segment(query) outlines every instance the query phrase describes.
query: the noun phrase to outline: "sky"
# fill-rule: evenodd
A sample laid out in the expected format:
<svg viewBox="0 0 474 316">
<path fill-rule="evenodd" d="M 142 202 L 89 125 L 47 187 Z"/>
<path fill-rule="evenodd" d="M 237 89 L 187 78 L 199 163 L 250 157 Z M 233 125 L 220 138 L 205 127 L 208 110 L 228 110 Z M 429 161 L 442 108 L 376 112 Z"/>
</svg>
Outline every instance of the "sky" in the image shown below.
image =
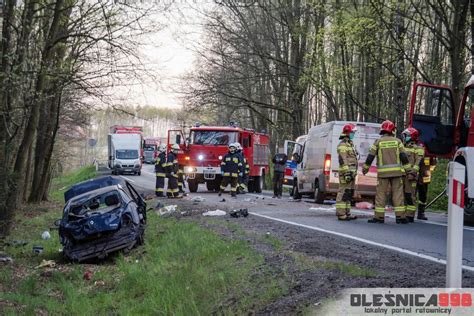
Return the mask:
<svg viewBox="0 0 474 316">
<path fill-rule="evenodd" d="M 117 98 L 115 102 L 120 104 L 147 106 L 177 108 L 182 107 L 178 91 L 181 77 L 193 68 L 196 57 L 193 47 L 200 39 L 203 34 L 203 18 L 199 11 L 212 5 L 204 1 L 195 3 L 194 0 L 189 3 L 183 0 L 179 0 L 172 4 L 167 12 L 154 14 L 151 18 L 160 19 L 165 25 L 163 29 L 144 38 L 142 45 L 139 49 L 139 53 L 147 68 L 159 80 L 153 80 L 146 76 L 141 83 L 125 87 L 116 87 L 113 93 Z"/>
</svg>

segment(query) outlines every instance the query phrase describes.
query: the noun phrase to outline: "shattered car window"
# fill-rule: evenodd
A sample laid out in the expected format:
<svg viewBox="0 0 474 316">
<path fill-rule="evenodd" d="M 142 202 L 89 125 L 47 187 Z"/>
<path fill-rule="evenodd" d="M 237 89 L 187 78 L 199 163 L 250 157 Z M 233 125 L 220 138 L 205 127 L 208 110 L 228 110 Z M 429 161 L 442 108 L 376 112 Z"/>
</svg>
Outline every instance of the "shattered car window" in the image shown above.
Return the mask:
<svg viewBox="0 0 474 316">
<path fill-rule="evenodd" d="M 73 220 L 75 216 L 76 218 L 80 218 L 94 214 L 98 214 L 110 212 L 121 205 L 121 201 L 120 196 L 118 191 L 112 191 L 97 196 L 89 197 L 77 204 L 76 203 L 70 206 L 69 213 L 70 219 Z"/>
</svg>

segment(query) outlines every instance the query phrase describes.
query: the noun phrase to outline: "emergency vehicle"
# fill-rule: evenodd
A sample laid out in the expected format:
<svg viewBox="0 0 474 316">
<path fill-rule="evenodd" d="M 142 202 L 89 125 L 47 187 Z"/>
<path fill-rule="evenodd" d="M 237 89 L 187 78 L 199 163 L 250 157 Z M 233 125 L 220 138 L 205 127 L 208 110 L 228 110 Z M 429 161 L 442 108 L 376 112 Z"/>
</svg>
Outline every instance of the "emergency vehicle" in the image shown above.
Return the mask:
<svg viewBox="0 0 474 316">
<path fill-rule="evenodd" d="M 474 112 L 474 76 L 472 76 L 464 88 L 464 94 L 458 107 L 453 103 L 453 94 L 451 88 L 445 85 L 438 85 L 415 82 L 412 87 L 412 94 L 410 106 L 409 126 L 417 129 L 421 133 L 419 138 L 425 148 L 425 157 L 430 158 L 435 157 L 451 159 L 466 166 L 465 194 L 464 198 L 465 206 L 464 210 L 466 222 L 474 222 L 474 186 L 469 186 L 470 182 L 474 183 L 474 126 L 471 122 Z"/>
<path fill-rule="evenodd" d="M 153 164 L 156 162 L 157 152 L 159 146 L 161 142 L 160 138 L 152 137 L 146 137 L 144 140 L 143 145 L 144 153 L 143 158 L 144 156 L 143 161 L 145 163 L 149 163 Z"/>
<path fill-rule="evenodd" d="M 251 129 L 238 127 L 232 124 L 231 126 L 201 126 L 197 123 L 196 126 L 191 128 L 189 135 L 185 140 L 183 130 L 168 130 L 168 145 L 169 149 L 173 144 L 179 144 L 181 149 L 178 155 L 178 161 L 180 168 L 184 171 L 188 183 L 188 187 L 191 192 L 196 192 L 200 183 L 206 183 L 207 189 L 211 191 L 218 191 L 222 177 L 220 167 L 222 159 L 228 151 L 228 145 L 232 143 L 239 142 L 242 146 L 244 155 L 247 159 L 250 166 L 249 184 L 248 187 L 249 192 L 261 192 L 264 186 L 265 176 L 269 171 L 269 135 L 257 132 Z"/>
</svg>

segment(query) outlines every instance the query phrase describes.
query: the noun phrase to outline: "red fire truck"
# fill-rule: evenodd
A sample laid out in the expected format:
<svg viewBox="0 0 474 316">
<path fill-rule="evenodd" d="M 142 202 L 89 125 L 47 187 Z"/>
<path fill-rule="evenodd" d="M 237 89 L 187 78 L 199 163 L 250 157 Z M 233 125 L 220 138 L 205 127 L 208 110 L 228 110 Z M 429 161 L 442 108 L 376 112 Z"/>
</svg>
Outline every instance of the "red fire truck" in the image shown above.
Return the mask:
<svg viewBox="0 0 474 316">
<path fill-rule="evenodd" d="M 221 126 L 217 127 L 201 126 L 197 125 L 191 129 L 189 137 L 185 139 L 183 131 L 179 130 L 168 130 L 168 146 L 175 144 L 179 144 L 181 149 L 178 155 L 178 161 L 187 178 L 188 185 L 190 192 L 196 192 L 198 188 L 199 183 L 206 183 L 207 189 L 211 191 L 218 191 L 220 186 L 221 178 L 220 164 L 223 157 L 228 151 L 228 145 L 235 142 L 239 142 L 243 148 L 243 153 L 250 164 L 249 192 L 255 192 L 259 193 L 263 190 L 265 176 L 269 171 L 269 135 L 256 132 L 254 130 L 232 126 Z"/>
</svg>

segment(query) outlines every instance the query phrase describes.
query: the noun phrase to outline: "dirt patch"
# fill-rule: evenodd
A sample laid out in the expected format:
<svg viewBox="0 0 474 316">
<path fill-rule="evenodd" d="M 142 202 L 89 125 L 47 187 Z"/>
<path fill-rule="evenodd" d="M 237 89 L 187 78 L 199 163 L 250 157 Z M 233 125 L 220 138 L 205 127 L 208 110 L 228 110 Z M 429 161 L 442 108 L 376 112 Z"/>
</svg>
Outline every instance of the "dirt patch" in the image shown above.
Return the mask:
<svg viewBox="0 0 474 316">
<path fill-rule="evenodd" d="M 375 287 L 400 287 L 404 288 L 421 287 L 445 287 L 445 266 L 404 254 L 311 230 L 269 220 L 251 215 L 246 218 L 232 218 L 228 215 L 220 217 L 207 218 L 196 214 L 198 210 L 202 211 L 219 208 L 225 210 L 220 204 L 196 203 L 186 200 L 175 200 L 180 209 L 185 211 L 194 210 L 191 216 L 183 216 L 188 219 L 198 221 L 202 225 L 215 231 L 226 238 L 246 240 L 255 249 L 264 255 L 267 268 L 274 274 L 274 278 L 286 278 L 289 289 L 287 294 L 256 313 L 259 314 L 298 314 L 320 304 L 324 300 L 332 297 L 345 288 Z M 463 271 L 463 287 L 474 287 L 474 273 Z"/>
</svg>

